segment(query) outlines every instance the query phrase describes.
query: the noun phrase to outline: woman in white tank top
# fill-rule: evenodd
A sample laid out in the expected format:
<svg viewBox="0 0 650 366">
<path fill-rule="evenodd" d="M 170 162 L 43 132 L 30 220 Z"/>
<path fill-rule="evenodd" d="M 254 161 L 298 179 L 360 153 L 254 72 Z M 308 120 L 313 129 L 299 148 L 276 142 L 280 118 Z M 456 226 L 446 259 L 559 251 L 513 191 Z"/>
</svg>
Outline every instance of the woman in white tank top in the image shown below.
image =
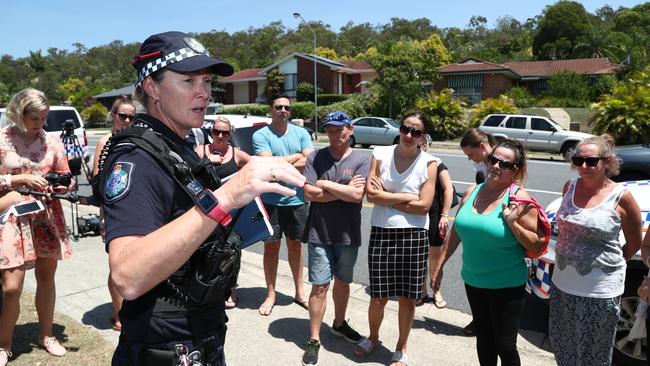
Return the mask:
<svg viewBox="0 0 650 366">
<path fill-rule="evenodd" d="M 619 173 L 619 162 L 613 151 L 613 140 L 607 135 L 586 139 L 578 145 L 572 164 L 580 176 L 565 183 L 562 202 L 557 214 L 557 221 L 560 232 L 556 248 L 556 262 L 552 279 L 549 331 L 552 346 L 558 365 L 611 365 L 614 335 L 620 312 L 619 301 L 624 289 L 626 261 L 639 250 L 641 242 L 641 215 L 639 207 L 630 192 L 608 178 Z M 625 245 L 619 241 L 619 234 L 622 229 L 625 236 Z"/>
</svg>

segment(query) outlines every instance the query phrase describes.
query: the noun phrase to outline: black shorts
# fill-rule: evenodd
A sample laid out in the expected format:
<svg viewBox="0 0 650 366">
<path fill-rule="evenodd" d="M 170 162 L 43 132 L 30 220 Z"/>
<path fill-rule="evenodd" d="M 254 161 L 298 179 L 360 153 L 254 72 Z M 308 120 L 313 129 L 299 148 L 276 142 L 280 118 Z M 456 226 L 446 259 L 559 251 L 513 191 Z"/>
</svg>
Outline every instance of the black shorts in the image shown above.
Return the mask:
<svg viewBox="0 0 650 366">
<path fill-rule="evenodd" d="M 269 215 L 269 220 L 275 233 L 264 241 L 266 242 L 280 241 L 283 233 L 289 240 L 301 240 L 309 211 L 309 204 L 307 203 L 301 205 L 287 206 L 277 206 L 265 203 L 266 210 Z"/>
</svg>

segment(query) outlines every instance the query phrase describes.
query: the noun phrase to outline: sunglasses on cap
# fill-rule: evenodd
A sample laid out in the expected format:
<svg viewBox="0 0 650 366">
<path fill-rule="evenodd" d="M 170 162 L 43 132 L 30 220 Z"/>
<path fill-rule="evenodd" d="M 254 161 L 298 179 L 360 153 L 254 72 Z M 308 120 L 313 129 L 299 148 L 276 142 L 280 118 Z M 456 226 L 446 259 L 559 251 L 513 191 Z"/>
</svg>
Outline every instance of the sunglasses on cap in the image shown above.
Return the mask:
<svg viewBox="0 0 650 366">
<path fill-rule="evenodd" d="M 423 135 L 423 131 L 419 129 L 412 128 L 405 125 L 401 125 L 399 129 L 401 133 L 406 134 L 410 133 L 412 137 L 417 138 L 421 137 Z"/>
<path fill-rule="evenodd" d="M 230 131 L 226 130 L 224 130 L 212 129 L 211 132 L 212 135 L 216 136 L 223 135 L 224 137 L 228 137 L 230 135 Z"/>
<path fill-rule="evenodd" d="M 513 170 L 518 167 L 515 163 L 505 160 L 499 159 L 491 154 L 487 156 L 487 160 L 488 164 L 492 166 L 498 163 L 500 168 L 504 170 Z"/>
<path fill-rule="evenodd" d="M 291 110 L 291 106 L 287 105 L 274 105 L 273 108 L 277 111 L 281 111 L 283 109 L 290 113 Z"/>
<path fill-rule="evenodd" d="M 581 167 L 585 163 L 590 167 L 594 167 L 598 165 L 599 161 L 607 158 L 603 157 L 587 157 L 573 156 L 571 159 L 573 165 L 577 167 Z"/>
<path fill-rule="evenodd" d="M 130 119 L 128 120 L 133 121 L 135 116 L 133 115 L 122 113 L 117 113 L 118 117 L 122 120 L 125 120 Z"/>
</svg>

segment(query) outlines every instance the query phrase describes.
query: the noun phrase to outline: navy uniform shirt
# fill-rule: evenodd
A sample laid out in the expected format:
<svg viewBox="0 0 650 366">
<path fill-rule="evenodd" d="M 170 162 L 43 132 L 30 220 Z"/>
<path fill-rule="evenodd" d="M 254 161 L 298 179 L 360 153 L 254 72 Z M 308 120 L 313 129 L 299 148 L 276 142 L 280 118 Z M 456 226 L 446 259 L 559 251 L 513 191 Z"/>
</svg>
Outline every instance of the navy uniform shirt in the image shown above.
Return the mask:
<svg viewBox="0 0 650 366">
<path fill-rule="evenodd" d="M 193 201 L 169 175 L 161 164 L 147 152 L 130 144 L 118 144 L 113 148 L 102 168 L 100 191 L 104 204 L 107 251 L 110 250 L 110 242 L 118 237 L 137 235 L 147 235 L 177 218 L 193 206 Z M 120 314 L 123 331 L 122 336 L 131 342 L 154 343 L 163 343 L 174 340 L 185 340 L 191 338 L 184 315 L 167 314 L 160 316 L 153 314 L 153 310 L 157 296 L 163 287 L 160 285 L 133 301 L 125 301 Z M 140 125 L 145 124 L 155 131 L 190 151 L 192 147 L 180 137 L 155 118 L 147 115 L 139 115 L 135 122 Z M 205 323 L 214 323 L 215 329 L 222 325 L 225 316 L 224 303 L 220 302 L 206 314 Z"/>
</svg>

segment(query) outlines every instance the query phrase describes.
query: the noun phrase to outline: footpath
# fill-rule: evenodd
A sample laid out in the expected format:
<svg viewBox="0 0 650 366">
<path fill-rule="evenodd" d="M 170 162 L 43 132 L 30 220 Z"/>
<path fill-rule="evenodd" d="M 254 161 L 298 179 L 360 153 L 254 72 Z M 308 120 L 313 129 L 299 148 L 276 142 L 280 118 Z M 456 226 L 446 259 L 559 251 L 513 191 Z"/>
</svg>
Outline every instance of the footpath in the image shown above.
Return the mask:
<svg viewBox="0 0 650 366">
<path fill-rule="evenodd" d="M 229 317 L 226 347 L 226 353 L 229 366 L 264 364 L 270 366 L 299 365 L 305 344 L 309 335 L 309 319 L 307 311 L 292 303 L 293 285 L 290 269 L 287 262 L 280 260 L 277 282 L 278 293 L 276 306 L 270 316 L 264 318 L 258 314 L 257 309 L 265 294 L 265 282 L 261 255 L 244 250 L 239 281 L 237 308 L 226 311 Z M 59 263 L 56 279 L 57 287 L 56 312 L 65 315 L 98 332 L 108 341 L 117 344 L 119 334 L 112 330 L 110 322 L 111 304 L 106 284 L 108 273 L 107 255 L 99 236 L 81 238 L 74 246 L 73 258 Z M 417 308 L 415 319 L 409 340 L 410 365 L 477 365 L 475 338 L 463 336 L 462 328 L 471 320 L 470 315 L 451 309 L 437 309 L 430 303 Z M 330 292 L 327 310 L 321 332 L 320 365 L 388 365 L 397 340 L 397 301 L 389 301 L 380 334 L 383 344 L 365 358 L 358 358 L 353 353 L 353 345 L 331 334 L 329 329 L 333 319 L 333 305 Z M 365 286 L 353 282 L 347 313 L 350 324 L 362 334 L 367 334 L 367 311 L 369 299 Z M 518 344 L 522 365 L 554 365 L 553 355 L 537 348 L 519 336 Z M 25 280 L 25 291 L 35 292 L 34 271 L 29 271 Z M 93 212 L 94 208 L 80 205 L 81 213 Z M 310 286 L 305 278 L 305 289 L 309 294 Z M 75 334 L 68 334 L 68 339 L 73 339 Z M 70 218 L 68 210 L 66 219 Z"/>
</svg>

